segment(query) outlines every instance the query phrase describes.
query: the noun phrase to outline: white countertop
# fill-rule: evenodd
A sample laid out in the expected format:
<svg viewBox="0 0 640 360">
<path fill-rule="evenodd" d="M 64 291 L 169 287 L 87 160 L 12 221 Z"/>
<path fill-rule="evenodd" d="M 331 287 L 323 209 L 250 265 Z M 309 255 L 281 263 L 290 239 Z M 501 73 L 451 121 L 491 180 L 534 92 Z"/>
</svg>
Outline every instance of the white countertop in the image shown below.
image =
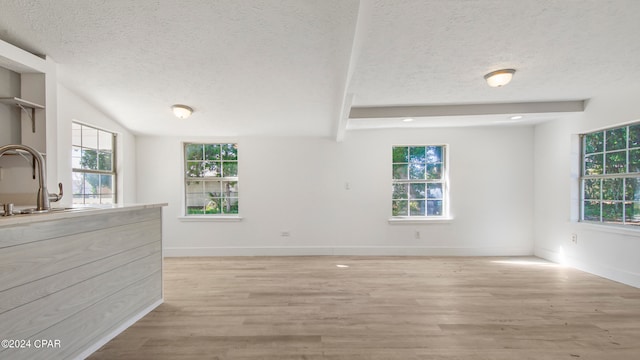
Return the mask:
<svg viewBox="0 0 640 360">
<path fill-rule="evenodd" d="M 23 224 L 71 218 L 87 216 L 91 216 L 124 211 L 138 210 L 163 207 L 169 205 L 166 203 L 156 203 L 152 204 L 125 204 L 103 205 L 93 205 L 87 206 L 79 205 L 75 205 L 70 208 L 60 208 L 46 213 L 38 214 L 24 214 L 9 216 L 0 216 L 0 227 Z M 20 207 L 15 208 L 20 210 Z"/>
</svg>

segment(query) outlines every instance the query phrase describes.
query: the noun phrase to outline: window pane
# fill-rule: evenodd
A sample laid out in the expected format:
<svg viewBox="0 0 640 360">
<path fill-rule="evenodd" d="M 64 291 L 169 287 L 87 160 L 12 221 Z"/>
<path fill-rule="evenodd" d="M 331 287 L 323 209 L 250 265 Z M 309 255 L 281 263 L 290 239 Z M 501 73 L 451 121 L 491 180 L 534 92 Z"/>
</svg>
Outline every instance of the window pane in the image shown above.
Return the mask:
<svg viewBox="0 0 640 360">
<path fill-rule="evenodd" d="M 628 224 L 629 223 L 637 225 L 640 225 L 640 202 L 629 202 L 625 203 L 625 220 Z"/>
<path fill-rule="evenodd" d="M 588 154 L 597 152 L 601 152 L 604 150 L 603 141 L 604 135 L 603 137 L 604 132 L 597 132 L 599 133 L 588 134 L 584 137 L 585 141 L 585 153 Z"/>
<path fill-rule="evenodd" d="M 100 175 L 96 174 L 91 174 L 87 173 L 86 175 L 85 173 L 85 194 L 97 194 L 99 193 L 100 185 Z"/>
<path fill-rule="evenodd" d="M 627 143 L 626 134 L 626 126 L 621 128 L 612 129 L 606 131 L 606 151 L 609 151 L 623 149 L 625 148 Z"/>
<path fill-rule="evenodd" d="M 221 153 L 220 144 L 205 144 L 204 147 L 204 152 L 205 160 L 220 160 L 221 158 Z"/>
<path fill-rule="evenodd" d="M 113 194 L 106 194 L 100 196 L 100 203 L 103 204 L 114 204 L 115 202 L 115 195 Z"/>
<path fill-rule="evenodd" d="M 415 162 L 417 163 L 412 163 L 410 164 L 409 173 L 409 179 L 416 180 L 424 180 L 425 178 L 425 166 L 423 163 L 419 163 Z"/>
<path fill-rule="evenodd" d="M 409 160 L 412 164 L 415 163 L 424 164 L 426 161 L 425 147 L 410 147 L 409 150 Z"/>
<path fill-rule="evenodd" d="M 204 181 L 186 181 L 186 200 L 187 214 L 203 214 L 204 210 L 205 200 L 208 201 L 208 198 L 204 197 Z"/>
<path fill-rule="evenodd" d="M 84 149 L 80 152 L 82 152 L 80 163 L 82 169 L 86 169 L 97 170 L 97 151 L 92 149 Z"/>
<path fill-rule="evenodd" d="M 201 144 L 187 144 L 185 147 L 185 154 L 186 160 L 204 160 L 203 157 L 203 145 Z"/>
<path fill-rule="evenodd" d="M 76 172 L 72 172 L 72 193 L 75 199 L 75 195 L 80 195 L 84 194 L 84 181 L 85 183 L 84 174 L 82 173 Z"/>
<path fill-rule="evenodd" d="M 602 221 L 607 222 L 622 223 L 623 211 L 623 202 L 603 202 L 602 207 Z"/>
<path fill-rule="evenodd" d="M 238 186 L 238 182 L 234 181 L 228 181 L 223 182 L 223 190 L 225 193 L 227 197 L 238 197 L 239 188 Z"/>
<path fill-rule="evenodd" d="M 393 158 L 392 162 L 395 163 L 407 163 L 408 161 L 408 147 L 393 147 Z"/>
<path fill-rule="evenodd" d="M 100 204 L 100 200 L 99 195 L 95 194 L 85 194 L 84 197 L 84 204 L 89 204 L 96 205 Z"/>
<path fill-rule="evenodd" d="M 583 198 L 591 200 L 601 200 L 601 179 L 584 179 L 584 189 Z"/>
<path fill-rule="evenodd" d="M 432 199 L 442 199 L 443 197 L 442 184 L 440 183 L 431 183 L 427 184 L 427 198 Z"/>
<path fill-rule="evenodd" d="M 428 164 L 427 167 L 427 179 L 432 180 L 438 180 L 442 179 L 442 164 Z"/>
<path fill-rule="evenodd" d="M 204 184 L 204 192 L 208 197 L 212 198 L 216 198 L 222 197 L 222 182 L 218 181 L 205 181 Z"/>
<path fill-rule="evenodd" d="M 626 151 L 617 151 L 619 152 L 606 153 L 606 174 L 618 173 L 622 173 L 626 172 Z"/>
<path fill-rule="evenodd" d="M 393 199 L 408 199 L 408 184 L 393 184 Z"/>
<path fill-rule="evenodd" d="M 393 179 L 398 180 L 404 179 L 408 179 L 408 165 L 406 164 L 394 164 L 393 167 Z"/>
<path fill-rule="evenodd" d="M 221 164 L 220 162 L 208 161 L 204 161 L 202 164 L 202 171 L 201 176 L 212 177 L 219 177 L 222 175 L 221 172 Z"/>
<path fill-rule="evenodd" d="M 75 146 L 80 146 L 82 145 L 81 138 L 81 125 L 76 123 L 72 123 L 72 145 Z"/>
<path fill-rule="evenodd" d="M 81 148 L 77 146 L 73 146 L 72 149 L 72 168 L 79 169 L 81 168 L 81 164 L 82 154 Z"/>
<path fill-rule="evenodd" d="M 113 136 L 111 133 L 103 131 L 99 131 L 99 149 L 102 150 L 112 150 L 113 148 Z"/>
<path fill-rule="evenodd" d="M 431 215 L 438 216 L 442 215 L 442 201 L 440 200 L 428 200 L 427 203 L 427 215 Z"/>
<path fill-rule="evenodd" d="M 585 156 L 585 162 L 584 167 L 585 175 L 594 175 L 603 173 L 603 154 L 595 154 L 593 155 Z"/>
<path fill-rule="evenodd" d="M 235 162 L 224 162 L 223 165 L 223 171 L 222 176 L 227 177 L 237 177 L 238 175 L 237 163 Z"/>
<path fill-rule="evenodd" d="M 598 201 L 584 201 L 584 209 L 583 207 L 584 215 L 584 220 L 593 221 L 600 221 L 600 202 Z"/>
<path fill-rule="evenodd" d="M 221 213 L 221 209 L 222 199 L 220 198 L 210 198 L 205 201 L 207 202 L 206 203 L 204 209 L 204 213 L 207 214 L 217 214 Z"/>
<path fill-rule="evenodd" d="M 636 147 L 640 147 L 640 124 L 636 124 L 638 125 L 633 125 L 629 127 L 629 132 L 628 147 L 631 148 Z"/>
<path fill-rule="evenodd" d="M 602 179 L 602 194 L 603 200 L 624 200 L 623 183 L 623 179 Z"/>
<path fill-rule="evenodd" d="M 410 184 L 410 198 L 413 199 L 424 199 L 425 197 L 425 184 L 423 183 L 414 183 Z"/>
<path fill-rule="evenodd" d="M 426 147 L 426 159 L 428 163 L 438 163 L 442 162 L 442 147 L 440 146 L 430 146 Z"/>
<path fill-rule="evenodd" d="M 412 216 L 425 216 L 425 201 L 423 200 L 415 200 L 409 202 L 409 215 Z"/>
<path fill-rule="evenodd" d="M 100 151 L 98 154 L 98 170 L 111 171 L 112 171 L 112 155 L 111 151 Z"/>
<path fill-rule="evenodd" d="M 189 161 L 188 163 L 187 161 L 186 176 L 189 177 L 201 177 L 202 175 L 202 168 L 201 170 L 202 162 L 200 161 Z"/>
<path fill-rule="evenodd" d="M 100 184 L 99 193 L 102 195 L 107 195 L 112 194 L 114 193 L 113 188 L 113 176 L 111 175 L 100 175 Z"/>
<path fill-rule="evenodd" d="M 395 216 L 408 216 L 408 201 L 404 200 L 400 201 L 394 200 L 392 203 L 392 215 Z"/>
<path fill-rule="evenodd" d="M 98 149 L 98 130 L 90 127 L 84 126 L 82 126 L 82 146 L 86 148 Z"/>
<path fill-rule="evenodd" d="M 629 153 L 629 167 L 628 171 L 631 172 L 640 172 L 640 149 L 636 149 L 634 150 L 630 150 Z"/>
<path fill-rule="evenodd" d="M 626 178 L 625 181 L 626 186 L 625 193 L 625 200 L 638 201 L 640 201 L 640 178 Z"/>
<path fill-rule="evenodd" d="M 225 214 L 238 214 L 238 198 L 232 197 L 226 197 L 222 199 L 221 208 L 221 212 Z"/>
<path fill-rule="evenodd" d="M 222 159 L 225 160 L 236 160 L 238 159 L 237 146 L 236 144 L 222 144 L 221 149 L 222 155 Z"/>
</svg>

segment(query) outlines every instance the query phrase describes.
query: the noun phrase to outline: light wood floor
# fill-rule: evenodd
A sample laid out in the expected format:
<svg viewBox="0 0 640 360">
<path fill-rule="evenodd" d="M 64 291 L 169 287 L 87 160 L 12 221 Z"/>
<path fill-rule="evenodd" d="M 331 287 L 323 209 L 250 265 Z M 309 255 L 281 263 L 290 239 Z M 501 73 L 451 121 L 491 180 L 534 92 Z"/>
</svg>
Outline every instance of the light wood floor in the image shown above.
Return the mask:
<svg viewBox="0 0 640 360">
<path fill-rule="evenodd" d="M 235 258 L 165 258 L 165 303 L 95 353 L 90 359 L 276 359 L 280 360 L 313 359 L 471 359 L 475 360 L 574 359 L 640 359 L 640 290 L 568 268 L 564 268 L 533 258 L 331 257 L 241 257 Z"/>
</svg>

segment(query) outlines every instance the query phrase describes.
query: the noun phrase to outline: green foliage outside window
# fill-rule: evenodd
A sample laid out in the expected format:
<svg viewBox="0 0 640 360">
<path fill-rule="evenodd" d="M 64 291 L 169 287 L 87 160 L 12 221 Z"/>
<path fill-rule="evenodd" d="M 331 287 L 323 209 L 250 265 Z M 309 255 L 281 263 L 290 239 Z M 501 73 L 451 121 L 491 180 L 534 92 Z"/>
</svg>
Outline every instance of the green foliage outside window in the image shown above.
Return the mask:
<svg viewBox="0 0 640 360">
<path fill-rule="evenodd" d="M 445 168 L 444 145 L 438 146 L 392 146 L 392 181 L 393 185 L 392 196 L 392 217 L 425 217 L 444 216 L 445 206 L 445 179 L 444 172 Z"/>
<path fill-rule="evenodd" d="M 238 149 L 237 144 L 185 144 L 184 150 L 185 158 L 186 215 L 194 215 L 239 214 L 238 189 Z"/>
<path fill-rule="evenodd" d="M 72 186 L 73 204 L 109 204 L 116 202 L 116 168 L 114 155 L 115 143 L 115 134 L 86 125 L 73 122 L 72 127 Z"/>
<path fill-rule="evenodd" d="M 640 123 L 591 133 L 582 136 L 582 174 L 581 178 L 582 196 L 582 220 L 588 221 L 626 225 L 640 225 Z"/>
</svg>

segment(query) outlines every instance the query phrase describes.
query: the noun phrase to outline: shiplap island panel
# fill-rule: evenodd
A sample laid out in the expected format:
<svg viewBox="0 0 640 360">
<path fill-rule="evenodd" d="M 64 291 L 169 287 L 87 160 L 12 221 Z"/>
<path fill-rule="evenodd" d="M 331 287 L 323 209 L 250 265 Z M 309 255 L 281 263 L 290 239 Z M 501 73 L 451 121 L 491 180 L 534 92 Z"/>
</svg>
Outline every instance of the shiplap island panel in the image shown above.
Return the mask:
<svg viewBox="0 0 640 360">
<path fill-rule="evenodd" d="M 82 357 L 108 340 L 134 321 L 162 303 L 162 232 L 161 213 L 163 204 L 151 205 L 133 205 L 89 210 L 63 211 L 40 215 L 25 215 L 0 218 L 0 325 L 0 338 L 11 342 L 0 347 L 0 358 L 23 359 L 70 359 Z"/>
</svg>

